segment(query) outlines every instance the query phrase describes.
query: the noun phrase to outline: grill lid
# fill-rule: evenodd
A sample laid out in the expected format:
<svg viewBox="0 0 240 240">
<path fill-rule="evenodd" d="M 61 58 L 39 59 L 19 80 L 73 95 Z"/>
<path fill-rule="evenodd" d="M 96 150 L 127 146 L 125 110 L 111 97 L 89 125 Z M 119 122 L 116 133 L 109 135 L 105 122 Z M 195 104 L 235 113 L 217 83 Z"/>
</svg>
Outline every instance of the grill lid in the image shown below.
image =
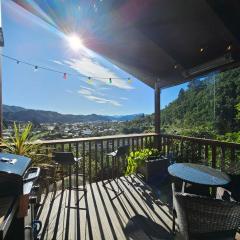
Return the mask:
<svg viewBox="0 0 240 240">
<path fill-rule="evenodd" d="M 5 174 L 12 174 L 16 175 L 22 178 L 26 170 L 29 166 L 31 162 L 31 159 L 27 157 L 13 154 L 5 153 L 0 153 L 0 174 L 4 173 Z"/>
</svg>

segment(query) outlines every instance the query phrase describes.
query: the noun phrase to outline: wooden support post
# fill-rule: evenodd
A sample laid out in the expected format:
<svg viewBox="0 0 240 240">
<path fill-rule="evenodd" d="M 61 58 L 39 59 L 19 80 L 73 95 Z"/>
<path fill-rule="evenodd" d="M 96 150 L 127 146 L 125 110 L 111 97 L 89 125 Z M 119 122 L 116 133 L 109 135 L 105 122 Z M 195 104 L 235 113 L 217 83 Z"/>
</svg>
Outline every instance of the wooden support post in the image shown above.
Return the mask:
<svg viewBox="0 0 240 240">
<path fill-rule="evenodd" d="M 0 137 L 2 137 L 3 125 L 3 117 L 2 100 L 2 64 L 1 60 L 2 56 L 0 55 Z M 0 0 L 0 53 L 1 55 L 2 53 L 2 49 L 4 45 L 3 31 L 2 28 L 2 11 L 1 4 L 2 6 L 2 1 Z"/>
<path fill-rule="evenodd" d="M 160 149 L 161 145 L 160 144 L 160 124 L 161 120 L 160 115 L 160 88 L 158 80 L 155 84 L 155 132 L 157 135 L 155 138 L 155 144 L 156 148 Z"/>
</svg>

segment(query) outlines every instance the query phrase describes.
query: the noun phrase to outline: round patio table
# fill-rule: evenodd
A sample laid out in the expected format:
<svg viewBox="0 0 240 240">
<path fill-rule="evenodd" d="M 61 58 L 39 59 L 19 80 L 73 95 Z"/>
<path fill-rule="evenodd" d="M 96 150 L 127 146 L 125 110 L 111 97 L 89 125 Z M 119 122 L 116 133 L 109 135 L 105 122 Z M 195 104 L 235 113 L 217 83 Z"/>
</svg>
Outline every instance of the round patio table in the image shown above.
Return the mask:
<svg viewBox="0 0 240 240">
<path fill-rule="evenodd" d="M 225 173 L 221 172 L 220 170 L 214 169 L 210 167 L 202 165 L 190 163 L 177 163 L 168 167 L 168 171 L 171 176 L 181 179 L 183 182 L 203 185 L 211 187 L 216 187 L 223 186 L 229 183 L 231 181 L 230 180 L 229 176 Z"/>
</svg>

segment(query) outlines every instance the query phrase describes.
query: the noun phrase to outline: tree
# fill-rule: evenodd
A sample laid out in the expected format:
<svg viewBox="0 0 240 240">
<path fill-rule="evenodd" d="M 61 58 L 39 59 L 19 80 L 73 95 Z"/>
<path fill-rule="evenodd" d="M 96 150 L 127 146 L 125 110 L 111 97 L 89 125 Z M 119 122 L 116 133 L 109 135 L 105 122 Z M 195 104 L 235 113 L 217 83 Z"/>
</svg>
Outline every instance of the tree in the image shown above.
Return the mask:
<svg viewBox="0 0 240 240">
<path fill-rule="evenodd" d="M 181 88 L 179 92 L 178 97 L 179 98 L 183 97 L 185 92 L 183 88 Z"/>
<path fill-rule="evenodd" d="M 240 104 L 239 102 L 236 106 L 237 113 L 236 118 L 236 119 L 240 121 Z"/>
</svg>

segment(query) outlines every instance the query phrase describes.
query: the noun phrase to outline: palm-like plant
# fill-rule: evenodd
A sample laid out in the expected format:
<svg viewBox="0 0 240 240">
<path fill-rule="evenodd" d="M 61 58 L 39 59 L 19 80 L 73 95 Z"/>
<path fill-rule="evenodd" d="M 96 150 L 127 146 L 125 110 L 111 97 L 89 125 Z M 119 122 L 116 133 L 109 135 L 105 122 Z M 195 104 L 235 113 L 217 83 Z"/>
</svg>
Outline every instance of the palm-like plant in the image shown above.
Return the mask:
<svg viewBox="0 0 240 240">
<path fill-rule="evenodd" d="M 28 123 L 24 126 L 22 130 L 21 129 L 20 124 L 16 124 L 14 121 L 13 128 L 13 134 L 7 139 L 2 138 L 1 140 L 2 146 L 3 144 L 4 151 L 15 154 L 22 155 L 32 158 L 36 157 L 36 153 L 38 152 L 41 146 L 41 144 L 36 143 L 36 137 L 31 134 L 32 127 L 32 123 Z"/>
</svg>

